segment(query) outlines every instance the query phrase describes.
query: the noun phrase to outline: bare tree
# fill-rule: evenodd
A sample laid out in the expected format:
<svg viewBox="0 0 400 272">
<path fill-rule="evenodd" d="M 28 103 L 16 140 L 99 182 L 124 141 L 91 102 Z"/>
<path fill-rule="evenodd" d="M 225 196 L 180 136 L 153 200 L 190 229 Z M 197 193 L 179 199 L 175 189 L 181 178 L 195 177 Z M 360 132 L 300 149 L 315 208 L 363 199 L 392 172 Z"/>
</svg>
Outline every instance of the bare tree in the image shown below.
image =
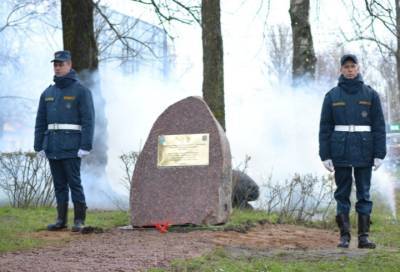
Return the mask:
<svg viewBox="0 0 400 272">
<path fill-rule="evenodd" d="M 153 49 L 150 40 L 143 40 L 133 36 L 137 27 L 141 22 L 139 19 L 126 16 L 115 20 L 116 13 L 105 7 L 103 7 L 96 3 L 94 3 L 96 17 L 95 28 L 95 36 L 99 49 L 99 54 L 102 60 L 118 59 L 124 62 L 141 56 L 144 50 L 148 50 L 155 58 L 160 58 Z M 119 52 L 114 53 L 113 50 L 116 46 L 120 48 Z M 107 35 L 100 35 L 104 33 Z M 119 42 L 120 46 L 117 45 Z M 107 39 L 102 39 L 103 37 Z"/>
<path fill-rule="evenodd" d="M 6 14 L 2 14 L 4 19 L 0 21 L 0 33 L 8 28 L 12 28 L 14 29 L 23 27 L 30 23 L 32 19 L 36 19 L 38 18 L 47 12 L 48 7 L 52 5 L 52 1 L 48 1 L 43 8 L 43 1 L 37 0 L 3 0 L 1 4 L 3 11 L 7 9 Z"/>
<path fill-rule="evenodd" d="M 96 124 L 94 140 L 93 151 L 86 162 L 90 165 L 101 171 L 105 171 L 105 167 L 107 163 L 107 120 L 105 114 L 105 102 L 103 97 L 102 97 L 99 84 L 95 82 L 94 74 L 98 68 L 98 50 L 94 30 L 94 6 L 92 0 L 61 0 L 61 9 L 63 32 L 64 49 L 72 51 L 73 65 L 86 86 L 95 91 L 93 95 L 96 112 Z"/>
<path fill-rule="evenodd" d="M 64 47 L 73 53 L 74 67 L 78 73 L 85 70 L 94 71 L 98 69 L 98 51 L 94 33 L 93 18 L 93 5 L 91 0 L 85 0 L 81 1 L 75 0 L 61 0 L 61 9 L 63 32 Z"/>
<path fill-rule="evenodd" d="M 100 5 L 100 1 L 93 2 L 96 16 L 96 29 L 95 34 L 101 60 L 108 59 L 117 59 L 122 62 L 126 62 L 140 58 L 142 58 L 150 53 L 152 59 L 166 59 L 165 51 L 157 50 L 157 37 L 163 36 L 163 44 L 167 44 L 167 37 L 174 38 L 168 30 L 168 25 L 173 22 L 188 24 L 196 23 L 200 24 L 200 9 L 199 0 L 194 1 L 184 0 L 130 0 L 153 10 L 151 11 L 157 16 L 160 27 L 144 22 L 138 18 L 134 18 L 127 16 L 122 17 L 116 16 L 117 12 L 113 11 L 106 6 Z M 147 25 L 146 35 L 137 32 L 142 25 Z M 100 38 L 103 32 L 107 32 L 107 38 L 102 40 Z M 120 50 L 112 50 L 116 48 Z"/>
<path fill-rule="evenodd" d="M 317 56 L 318 61 L 316 62 L 315 79 L 317 82 L 321 82 L 328 83 L 327 85 L 331 86 L 335 85 L 338 78 L 339 70 L 339 66 L 338 61 L 344 52 L 344 47 L 340 44 L 336 44 L 328 48 L 322 52 L 320 52 Z"/>
<path fill-rule="evenodd" d="M 396 59 L 387 55 L 379 60 L 377 69 L 386 83 L 385 90 L 384 88 L 386 98 L 387 118 L 390 122 L 394 122 L 396 123 L 400 122 L 400 111 L 399 94 L 397 76 L 396 78 L 397 70 Z"/>
<path fill-rule="evenodd" d="M 201 7 L 197 1 L 179 0 L 132 0 L 132 1 L 146 5 L 152 8 L 157 16 L 161 25 L 165 28 L 166 23 L 176 21 L 181 23 L 190 24 L 194 22 L 201 23 L 202 29 L 203 53 L 203 96 L 216 118 L 225 130 L 225 116 L 224 93 L 223 64 L 223 50 L 220 17 L 220 1 L 201 0 Z M 199 18 L 200 6 L 201 8 L 201 22 Z"/>
<path fill-rule="evenodd" d="M 309 18 L 310 0 L 291 0 L 289 12 L 290 13 L 292 30 L 293 40 L 293 67 L 292 71 L 293 75 L 293 82 L 295 86 L 303 80 L 310 80 L 314 79 L 316 59 L 314 50 L 310 24 L 309 23 Z"/>
<path fill-rule="evenodd" d="M 154 12 L 158 18 L 161 25 L 163 26 L 167 23 L 175 21 L 186 24 L 191 24 L 194 22 L 200 23 L 200 11 L 201 7 L 198 0 L 192 1 L 194 0 L 130 0 L 152 8 Z"/>
<path fill-rule="evenodd" d="M 202 30 L 203 52 L 203 96 L 216 118 L 225 131 L 225 116 L 224 93 L 224 80 L 223 57 L 223 45 L 220 18 L 220 0 L 203 0 L 201 12 L 202 14 Z"/>
<path fill-rule="evenodd" d="M 387 84 L 387 89 L 386 94 L 388 99 L 389 117 L 390 122 L 400 123 L 400 5 L 399 1 L 385 0 L 364 0 L 364 11 L 360 9 L 353 0 L 349 3 L 348 1 L 342 1 L 351 11 L 351 20 L 354 26 L 354 33 L 347 35 L 342 32 L 346 42 L 365 40 L 375 43 L 381 53 L 382 63 L 395 63 L 395 70 L 390 71 L 394 74 L 387 75 L 390 70 L 378 68 L 379 72 L 385 72 L 384 78 Z M 394 77 L 396 80 L 395 85 L 392 80 Z"/>
<path fill-rule="evenodd" d="M 31 26 L 33 22 L 38 21 L 50 12 L 55 6 L 55 0 L 42 1 L 40 0 L 4 0 L 0 2 L 0 38 L 2 42 L 0 45 L 0 65 L 3 67 L 10 64 L 14 66 L 18 63 L 18 54 L 15 54 L 15 40 L 20 34 L 26 39 L 32 29 Z M 12 38 L 8 40 L 6 36 L 12 36 Z"/>
<path fill-rule="evenodd" d="M 290 27 L 283 25 L 279 25 L 271 27 L 267 35 L 267 52 L 269 61 L 267 65 L 269 73 L 274 74 L 279 82 L 287 82 L 291 79 L 292 73 L 292 39 L 291 34 Z"/>
<path fill-rule="evenodd" d="M 99 62 L 106 61 L 111 61 L 119 63 L 123 69 L 130 73 L 138 72 L 142 66 L 150 66 L 153 73 L 157 72 L 165 78 L 169 76 L 170 67 L 174 56 L 170 47 L 169 38 L 168 34 L 163 28 L 134 17 L 125 15 L 94 2 L 95 12 L 95 37 L 97 42 L 99 53 Z"/>
</svg>

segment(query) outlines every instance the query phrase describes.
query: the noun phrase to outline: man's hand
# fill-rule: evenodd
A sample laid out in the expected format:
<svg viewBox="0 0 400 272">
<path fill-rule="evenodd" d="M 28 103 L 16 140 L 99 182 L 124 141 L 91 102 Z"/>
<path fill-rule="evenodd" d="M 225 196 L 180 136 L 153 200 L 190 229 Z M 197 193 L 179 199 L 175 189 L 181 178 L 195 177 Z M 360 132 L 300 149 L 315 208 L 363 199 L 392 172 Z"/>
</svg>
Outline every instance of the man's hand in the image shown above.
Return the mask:
<svg viewBox="0 0 400 272">
<path fill-rule="evenodd" d="M 374 165 L 373 170 L 375 171 L 382 165 L 383 161 L 382 159 L 376 158 L 374 160 Z"/>
<path fill-rule="evenodd" d="M 334 170 L 334 168 L 333 163 L 331 159 L 330 159 L 323 161 L 324 168 L 325 167 L 328 171 L 333 172 Z"/>
<path fill-rule="evenodd" d="M 40 150 L 42 151 L 37 152 L 37 157 L 41 159 L 45 159 L 46 158 L 46 154 L 44 150 Z"/>
<path fill-rule="evenodd" d="M 90 154 L 90 151 L 86 151 L 86 150 L 79 149 L 78 152 L 78 154 L 77 154 L 79 158 L 82 158 Z"/>
</svg>

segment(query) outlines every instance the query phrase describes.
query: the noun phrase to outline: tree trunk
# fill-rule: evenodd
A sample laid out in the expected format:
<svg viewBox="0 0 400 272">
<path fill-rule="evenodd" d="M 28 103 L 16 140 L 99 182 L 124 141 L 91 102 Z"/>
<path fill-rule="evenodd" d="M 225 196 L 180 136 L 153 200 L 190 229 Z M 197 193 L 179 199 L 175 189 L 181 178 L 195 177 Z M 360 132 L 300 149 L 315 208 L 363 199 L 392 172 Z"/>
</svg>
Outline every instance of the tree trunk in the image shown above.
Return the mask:
<svg viewBox="0 0 400 272">
<path fill-rule="evenodd" d="M 105 107 L 105 102 L 102 96 L 100 86 L 96 75 L 98 67 L 98 50 L 95 38 L 93 20 L 94 17 L 93 12 L 94 7 L 91 0 L 61 0 L 61 7 L 63 34 L 64 49 L 71 51 L 73 67 L 77 72 L 84 85 L 92 91 L 96 113 L 94 142 L 91 154 L 85 162 L 99 173 L 100 169 L 104 174 L 107 161 L 107 122 L 104 109 Z"/>
<path fill-rule="evenodd" d="M 91 71 L 97 70 L 98 66 L 98 51 L 94 34 L 93 17 L 93 5 L 91 0 L 61 0 L 61 8 L 63 32 L 64 49 L 71 51 L 73 59 L 73 65 L 75 70 L 79 73 L 79 72 L 87 69 Z"/>
<path fill-rule="evenodd" d="M 397 41 L 396 58 L 397 83 L 397 87 L 390 91 L 389 103 L 390 105 L 390 115 L 389 122 L 394 123 L 400 123 L 400 6 L 399 1 L 395 1 L 396 9 L 396 30 L 397 38 L 396 36 Z"/>
<path fill-rule="evenodd" d="M 314 80 L 316 59 L 314 50 L 310 24 L 309 23 L 309 16 L 310 0 L 290 0 L 290 7 L 289 11 L 291 19 L 292 32 L 293 38 L 293 68 L 292 73 L 293 81 L 293 85 L 296 85 L 304 81 Z"/>
<path fill-rule="evenodd" d="M 224 94 L 224 81 L 223 58 L 223 45 L 220 20 L 220 0 L 202 0 L 202 6 L 201 10 L 202 20 L 202 32 L 203 54 L 203 83 L 202 90 L 204 99 L 225 131 L 225 117 Z"/>
</svg>

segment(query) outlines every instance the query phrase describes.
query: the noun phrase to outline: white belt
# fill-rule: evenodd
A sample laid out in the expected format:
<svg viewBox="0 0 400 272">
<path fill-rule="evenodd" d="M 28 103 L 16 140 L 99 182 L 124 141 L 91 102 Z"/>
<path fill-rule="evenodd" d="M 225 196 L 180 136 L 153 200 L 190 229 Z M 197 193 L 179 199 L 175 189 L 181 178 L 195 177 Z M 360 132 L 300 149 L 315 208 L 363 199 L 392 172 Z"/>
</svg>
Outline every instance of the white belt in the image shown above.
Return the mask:
<svg viewBox="0 0 400 272">
<path fill-rule="evenodd" d="M 369 132 L 371 131 L 371 127 L 370 126 L 352 125 L 335 125 L 334 129 L 335 131 L 350 132 Z"/>
<path fill-rule="evenodd" d="M 54 123 L 56 124 L 48 124 L 48 130 L 81 130 L 81 125 L 71 124 L 60 124 Z"/>
</svg>

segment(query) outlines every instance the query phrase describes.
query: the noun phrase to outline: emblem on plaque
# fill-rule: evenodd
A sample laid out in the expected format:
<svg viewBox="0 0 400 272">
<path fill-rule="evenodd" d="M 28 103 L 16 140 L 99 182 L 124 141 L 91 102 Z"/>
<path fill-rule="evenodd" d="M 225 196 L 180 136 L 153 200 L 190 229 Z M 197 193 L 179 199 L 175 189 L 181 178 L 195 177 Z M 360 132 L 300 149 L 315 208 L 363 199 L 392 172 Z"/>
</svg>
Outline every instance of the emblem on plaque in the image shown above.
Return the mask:
<svg viewBox="0 0 400 272">
<path fill-rule="evenodd" d="M 160 135 L 158 140 L 159 144 L 159 145 L 163 145 L 165 142 L 165 137 L 162 135 Z"/>
</svg>

